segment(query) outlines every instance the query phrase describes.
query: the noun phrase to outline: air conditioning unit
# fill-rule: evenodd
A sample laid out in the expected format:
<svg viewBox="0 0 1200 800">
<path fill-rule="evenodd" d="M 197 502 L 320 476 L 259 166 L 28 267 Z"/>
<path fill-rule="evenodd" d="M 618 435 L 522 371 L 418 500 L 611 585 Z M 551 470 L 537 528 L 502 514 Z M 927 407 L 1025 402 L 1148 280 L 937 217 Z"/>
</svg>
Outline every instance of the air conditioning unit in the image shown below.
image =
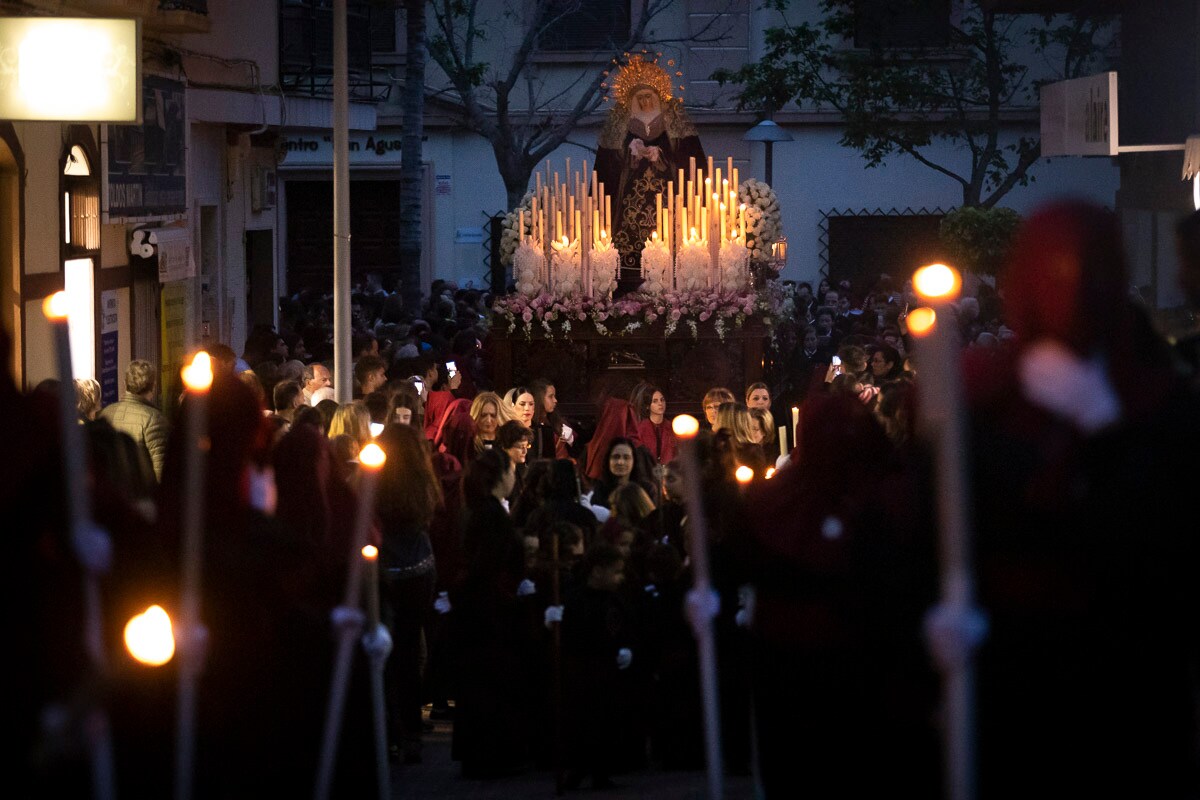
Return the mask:
<svg viewBox="0 0 1200 800">
<path fill-rule="evenodd" d="M 254 171 L 251 186 L 251 201 L 252 211 L 258 212 L 275 208 L 277 200 L 276 172 L 273 168 L 261 167 L 256 167 Z"/>
</svg>

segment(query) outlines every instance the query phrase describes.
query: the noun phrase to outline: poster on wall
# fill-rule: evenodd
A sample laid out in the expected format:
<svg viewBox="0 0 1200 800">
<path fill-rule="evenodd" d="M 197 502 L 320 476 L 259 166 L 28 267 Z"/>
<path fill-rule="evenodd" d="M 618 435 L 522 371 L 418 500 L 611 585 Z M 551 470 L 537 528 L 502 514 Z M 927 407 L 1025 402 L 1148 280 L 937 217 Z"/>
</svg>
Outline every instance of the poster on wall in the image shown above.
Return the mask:
<svg viewBox="0 0 1200 800">
<path fill-rule="evenodd" d="M 114 290 L 101 291 L 100 359 L 99 380 L 101 387 L 103 404 L 107 405 L 119 401 L 118 368 L 119 346 L 119 292 Z"/>
<path fill-rule="evenodd" d="M 104 142 L 103 207 L 105 223 L 177 218 L 186 214 L 186 128 L 185 85 L 180 81 L 147 74 L 142 85 L 143 125 L 106 125 L 103 135 Z"/>
</svg>

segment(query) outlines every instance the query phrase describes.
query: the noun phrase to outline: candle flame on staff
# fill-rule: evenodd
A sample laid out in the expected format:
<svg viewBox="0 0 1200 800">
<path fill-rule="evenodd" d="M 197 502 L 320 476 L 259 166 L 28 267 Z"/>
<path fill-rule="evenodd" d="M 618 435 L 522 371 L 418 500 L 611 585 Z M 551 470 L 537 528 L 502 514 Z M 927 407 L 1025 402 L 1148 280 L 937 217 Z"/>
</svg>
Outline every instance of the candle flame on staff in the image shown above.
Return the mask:
<svg viewBox="0 0 1200 800">
<path fill-rule="evenodd" d="M 960 274 L 953 268 L 941 263 L 933 263 L 920 268 L 913 274 L 913 287 L 918 296 L 928 300 L 951 300 L 957 297 L 961 289 L 962 284 Z"/>
<path fill-rule="evenodd" d="M 191 363 L 182 370 L 182 378 L 186 388 L 190 391 L 197 392 L 206 392 L 211 388 L 213 380 L 213 374 L 211 358 L 207 352 L 201 350 L 194 357 Z"/>
<path fill-rule="evenodd" d="M 764 478 L 768 480 L 772 479 L 775 475 L 777 471 L 775 467 L 768 467 L 764 474 Z"/>
<path fill-rule="evenodd" d="M 737 482 L 741 484 L 746 484 L 753 480 L 754 475 L 754 471 L 750 466 L 742 465 L 737 467 L 734 474 Z"/>
<path fill-rule="evenodd" d="M 676 436 L 685 439 L 689 439 L 697 435 L 699 428 L 699 424 L 696 418 L 690 415 L 683 414 L 675 417 L 672 422 L 672 429 Z"/>
<path fill-rule="evenodd" d="M 175 642 L 170 617 L 160 605 L 152 605 L 145 611 L 131 618 L 124 627 L 124 641 L 127 649 L 132 657 L 139 662 L 148 666 L 160 666 L 170 661 L 175 653 Z"/>
<path fill-rule="evenodd" d="M 372 560 L 376 559 L 378 555 L 378 549 L 373 545 L 367 545 L 362 548 L 362 555 L 365 559 Z"/>
<path fill-rule="evenodd" d="M 65 291 L 58 291 L 44 298 L 43 305 L 43 313 L 50 321 L 61 321 L 67 319 L 69 313 L 70 301 Z"/>
<path fill-rule="evenodd" d="M 926 307 L 920 307 L 910 311 L 906 321 L 909 332 L 918 337 L 925 337 L 934 331 L 936 327 L 936 314 L 933 309 Z"/>
<path fill-rule="evenodd" d="M 369 443 L 360 451 L 359 458 L 360 465 L 373 470 L 380 469 L 384 464 L 386 460 L 386 456 L 383 450 L 376 443 Z"/>
</svg>

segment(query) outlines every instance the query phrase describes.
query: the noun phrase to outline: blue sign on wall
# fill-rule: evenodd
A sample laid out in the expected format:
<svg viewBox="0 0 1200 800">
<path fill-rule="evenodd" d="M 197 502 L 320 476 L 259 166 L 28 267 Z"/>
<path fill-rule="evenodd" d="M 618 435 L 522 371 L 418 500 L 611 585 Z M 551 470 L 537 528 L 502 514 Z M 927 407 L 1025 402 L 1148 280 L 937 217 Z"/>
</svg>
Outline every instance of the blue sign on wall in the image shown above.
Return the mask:
<svg viewBox="0 0 1200 800">
<path fill-rule="evenodd" d="M 99 381 L 102 392 L 102 404 L 107 405 L 118 401 L 119 397 L 118 371 L 119 349 L 119 306 L 118 293 L 114 291 L 103 291 L 101 295 L 101 321 Z"/>
</svg>

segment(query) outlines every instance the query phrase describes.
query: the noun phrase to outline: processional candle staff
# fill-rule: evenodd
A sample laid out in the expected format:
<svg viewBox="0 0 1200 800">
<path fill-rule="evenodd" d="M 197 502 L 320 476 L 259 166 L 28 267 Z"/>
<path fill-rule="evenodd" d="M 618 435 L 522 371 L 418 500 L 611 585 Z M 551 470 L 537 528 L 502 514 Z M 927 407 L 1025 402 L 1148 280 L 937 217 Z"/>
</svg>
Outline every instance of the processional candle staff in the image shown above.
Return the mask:
<svg viewBox="0 0 1200 800">
<path fill-rule="evenodd" d="M 973 652 L 983 635 L 983 618 L 975 606 L 969 534 L 970 500 L 968 484 L 965 421 L 959 365 L 959 342 L 949 304 L 958 296 L 962 281 L 956 271 L 940 263 L 920 268 L 913 276 L 914 291 L 931 306 L 912 310 L 906 318 L 909 330 L 915 338 L 920 375 L 921 424 L 935 452 L 942 601 L 929 618 L 926 632 L 944 674 L 944 704 L 947 710 L 945 752 L 947 796 L 953 800 L 969 800 L 975 796 L 975 702 Z"/>
<path fill-rule="evenodd" d="M 364 567 L 364 590 L 366 594 L 367 626 L 362 641 L 370 663 L 370 675 L 377 776 L 381 800 L 390 799 L 390 772 L 388 758 L 387 725 L 385 702 L 384 675 L 385 664 L 392 648 L 390 633 L 381 623 L 379 586 L 378 549 L 372 545 L 365 545 L 361 551 Z"/>
<path fill-rule="evenodd" d="M 683 477 L 690 545 L 689 554 L 693 567 L 694 583 L 687 597 L 687 609 L 698 649 L 703 709 L 708 795 L 711 800 L 720 800 L 723 796 L 723 762 L 721 750 L 716 650 L 712 621 L 716 613 L 715 594 L 712 589 L 708 557 L 708 536 L 701 495 L 698 461 L 695 450 L 699 422 L 691 415 L 678 415 L 672 422 L 672 428 L 680 443 L 679 453 L 683 468 Z"/>
<path fill-rule="evenodd" d="M 83 568 L 84 628 L 85 647 L 93 670 L 102 674 L 107 668 L 102 622 L 99 577 L 110 566 L 112 546 L 108 534 L 93 522 L 81 427 L 77 421 L 73 368 L 70 345 L 69 296 L 60 290 L 43 301 L 43 311 L 53 330 L 59 377 L 59 409 L 63 467 L 64 491 L 67 495 L 69 536 L 72 547 Z M 94 797 L 111 799 L 115 791 L 115 777 L 110 733 L 107 718 L 102 709 L 95 707 L 87 712 L 87 743 L 92 774 Z"/>
<path fill-rule="evenodd" d="M 787 425 L 778 427 L 778 435 L 780 454 L 780 459 L 787 456 Z"/>
<path fill-rule="evenodd" d="M 201 350 L 182 371 L 183 382 L 187 391 L 185 429 L 183 517 L 183 557 L 179 644 L 181 651 L 178 700 L 176 772 L 176 797 L 182 800 L 192 796 L 195 740 L 196 696 L 199 677 L 203 667 L 205 634 L 200 619 L 203 536 L 205 504 L 205 469 L 210 442 L 208 436 L 208 400 L 213 381 L 211 358 Z"/>
<path fill-rule="evenodd" d="M 338 643 L 323 736 L 315 794 L 316 800 L 326 800 L 331 792 L 334 763 L 350 675 L 354 643 L 363 625 L 362 613 L 360 609 L 363 568 L 362 551 L 367 543 L 368 533 L 374 518 L 374 499 L 380 471 L 386 460 L 385 452 L 377 445 L 371 442 L 360 451 L 359 468 L 358 503 L 348 564 L 345 591 L 342 603 L 333 613 L 333 621 L 338 633 Z"/>
</svg>

